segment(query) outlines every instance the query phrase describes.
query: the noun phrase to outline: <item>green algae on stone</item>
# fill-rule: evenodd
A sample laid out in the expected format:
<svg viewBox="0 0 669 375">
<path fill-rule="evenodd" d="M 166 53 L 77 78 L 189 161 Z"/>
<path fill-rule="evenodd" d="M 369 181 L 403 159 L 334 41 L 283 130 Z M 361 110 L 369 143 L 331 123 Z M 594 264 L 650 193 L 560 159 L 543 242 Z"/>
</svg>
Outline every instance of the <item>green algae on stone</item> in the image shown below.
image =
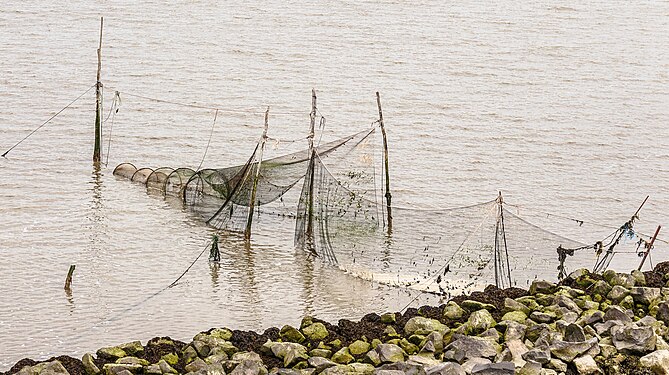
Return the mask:
<svg viewBox="0 0 669 375">
<path fill-rule="evenodd" d="M 332 355 L 331 360 L 336 363 L 341 364 L 347 364 L 352 362 L 356 359 L 350 354 L 348 347 L 344 347 Z"/>
<path fill-rule="evenodd" d="M 301 332 L 295 328 L 289 325 L 284 325 L 280 331 L 280 337 L 285 341 L 297 343 L 301 343 L 305 340 L 305 336 Z"/>
<path fill-rule="evenodd" d="M 328 330 L 323 323 L 317 322 L 302 328 L 303 335 L 313 341 L 325 339 L 329 334 Z"/>
<path fill-rule="evenodd" d="M 354 356 L 358 356 L 363 354 L 369 351 L 371 346 L 370 344 L 364 341 L 360 340 L 356 340 L 356 341 L 352 343 L 348 346 L 349 352 L 350 354 Z"/>
</svg>

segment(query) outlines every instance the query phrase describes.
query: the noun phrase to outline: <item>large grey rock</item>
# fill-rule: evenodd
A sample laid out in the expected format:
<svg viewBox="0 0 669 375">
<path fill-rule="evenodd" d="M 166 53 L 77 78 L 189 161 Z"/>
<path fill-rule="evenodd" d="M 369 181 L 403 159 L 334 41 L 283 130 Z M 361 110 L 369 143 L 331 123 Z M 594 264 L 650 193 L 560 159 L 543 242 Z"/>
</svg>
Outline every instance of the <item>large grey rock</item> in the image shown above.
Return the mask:
<svg viewBox="0 0 669 375">
<path fill-rule="evenodd" d="M 553 300 L 553 304 L 567 309 L 580 315 L 582 313 L 582 309 L 570 298 L 564 295 L 556 295 Z"/>
<path fill-rule="evenodd" d="M 426 372 L 424 366 L 416 364 L 405 362 L 394 362 L 396 363 L 387 364 L 383 365 L 374 371 L 383 370 L 395 370 L 402 371 L 406 375 L 426 375 Z"/>
<path fill-rule="evenodd" d="M 612 336 L 613 339 L 613 343 L 617 350 L 627 354 L 644 354 L 655 350 L 656 341 L 656 337 L 652 327 L 636 327 L 633 325 L 629 325 L 615 330 Z"/>
<path fill-rule="evenodd" d="M 482 338 L 457 335 L 454 335 L 450 344 L 444 348 L 444 356 L 451 357 L 461 363 L 464 360 L 470 358 L 486 358 L 493 359 L 498 353 L 498 345 L 497 345 L 489 340 Z"/>
<path fill-rule="evenodd" d="M 334 362 L 328 359 L 320 357 L 310 357 L 307 362 L 309 366 L 315 368 L 317 372 L 320 372 L 327 368 L 338 365 Z"/>
<path fill-rule="evenodd" d="M 310 325 L 302 329 L 303 334 L 311 340 L 321 340 L 326 338 L 329 334 L 326 327 L 323 323 L 318 322 Z"/>
<path fill-rule="evenodd" d="M 128 371 L 134 374 L 139 373 L 143 368 L 143 366 L 136 364 L 122 364 L 108 363 L 103 366 L 102 372 L 107 375 L 119 375 L 123 371 Z"/>
<path fill-rule="evenodd" d="M 606 297 L 615 303 L 618 303 L 629 294 L 629 290 L 620 285 L 616 285 L 610 290 Z"/>
<path fill-rule="evenodd" d="M 104 347 L 97 350 L 96 354 L 98 358 L 102 358 L 102 359 L 115 361 L 116 360 L 127 356 L 126 352 L 118 347 Z"/>
<path fill-rule="evenodd" d="M 437 365 L 425 367 L 426 375 L 466 375 L 465 371 L 460 364 L 452 362 L 444 362 L 446 363 L 441 363 Z"/>
<path fill-rule="evenodd" d="M 596 338 L 581 342 L 570 342 L 559 340 L 554 341 L 549 348 L 552 355 L 553 356 L 565 362 L 571 362 L 575 358 L 583 354 L 590 354 L 595 355 L 599 354 L 599 346 Z"/>
<path fill-rule="evenodd" d="M 657 319 L 665 323 L 665 325 L 669 325 L 669 302 L 663 302 L 658 305 L 658 308 L 656 316 Z"/>
<path fill-rule="evenodd" d="M 530 295 L 535 295 L 539 293 L 547 294 L 554 293 L 557 288 L 557 285 L 551 282 L 544 280 L 534 280 L 530 286 L 529 291 Z"/>
<path fill-rule="evenodd" d="M 162 374 L 177 374 L 178 372 L 168 363 L 165 360 L 161 359 L 157 364 Z"/>
<path fill-rule="evenodd" d="M 55 360 L 50 362 L 45 362 L 39 363 L 33 366 L 26 366 L 16 373 L 18 375 L 69 375 L 66 369 L 59 360 Z"/>
<path fill-rule="evenodd" d="M 459 319 L 465 314 L 465 311 L 458 304 L 453 301 L 449 301 L 451 302 L 448 302 L 444 309 L 444 313 L 443 313 L 445 317 L 452 320 Z"/>
<path fill-rule="evenodd" d="M 85 372 L 89 375 L 96 375 L 100 373 L 100 370 L 95 363 L 93 357 L 91 353 L 86 353 L 82 358 L 82 363 L 84 367 Z"/>
<path fill-rule="evenodd" d="M 598 366 L 592 356 L 588 355 L 584 355 L 584 356 L 576 358 L 573 362 L 579 374 L 586 375 L 599 374 L 603 374 L 602 370 Z"/>
<path fill-rule="evenodd" d="M 521 356 L 525 361 L 531 361 L 536 362 L 542 364 L 546 364 L 550 362 L 551 358 L 551 354 L 549 349 L 545 347 L 536 347 L 529 350 Z"/>
<path fill-rule="evenodd" d="M 375 350 L 378 353 L 380 361 L 383 363 L 391 363 L 404 361 L 405 352 L 398 346 L 394 344 L 378 344 Z"/>
<path fill-rule="evenodd" d="M 542 368 L 541 364 L 532 361 L 528 361 L 521 367 L 517 373 L 519 375 L 541 375 Z"/>
<path fill-rule="evenodd" d="M 525 305 L 515 300 L 509 298 L 505 298 L 504 303 L 504 307 L 503 312 L 506 313 L 510 312 L 515 311 L 523 312 L 526 316 L 530 314 L 531 312 L 529 308 Z"/>
<path fill-rule="evenodd" d="M 554 321 L 557 317 L 555 313 L 551 312 L 546 313 L 546 312 L 535 311 L 530 315 L 530 319 L 538 323 L 550 323 Z"/>
<path fill-rule="evenodd" d="M 291 364 L 298 361 L 308 359 L 307 353 L 307 349 L 302 345 L 297 343 L 287 342 L 275 342 L 270 344 L 270 349 L 275 356 L 279 358 L 284 360 L 284 366 L 287 367 Z"/>
<path fill-rule="evenodd" d="M 203 360 L 199 358 L 197 358 L 187 365 L 185 366 L 185 370 L 188 372 L 197 372 L 201 370 L 205 370 L 208 366 L 208 364 Z"/>
<path fill-rule="evenodd" d="M 434 352 L 437 353 L 441 353 L 443 352 L 444 344 L 443 340 L 444 340 L 443 334 L 440 332 L 435 331 L 426 336 L 426 344 L 428 343 L 432 343 L 434 348 Z"/>
<path fill-rule="evenodd" d="M 564 341 L 575 342 L 581 342 L 586 340 L 586 336 L 583 330 L 578 324 L 573 323 L 568 325 L 565 329 L 564 336 Z"/>
<path fill-rule="evenodd" d="M 504 337 L 505 341 L 518 340 L 524 340 L 527 327 L 523 324 L 513 321 L 505 321 L 506 329 L 504 333 Z"/>
<path fill-rule="evenodd" d="M 519 340 L 513 340 L 506 342 L 506 346 L 509 351 L 511 355 L 511 362 L 513 362 L 516 367 L 521 367 L 525 365 L 526 361 L 522 357 L 528 350 L 527 346 L 523 342 Z"/>
<path fill-rule="evenodd" d="M 491 360 L 484 358 L 471 358 L 463 363 L 461 367 L 467 374 L 471 374 L 473 368 L 478 365 L 481 364 L 491 364 L 492 362 Z"/>
<path fill-rule="evenodd" d="M 624 324 L 631 323 L 632 320 L 623 309 L 619 306 L 611 306 L 604 315 L 603 319 L 605 322 L 613 320 L 619 321 Z"/>
<path fill-rule="evenodd" d="M 640 358 L 640 364 L 644 367 L 651 369 L 655 374 L 661 375 L 669 374 L 669 350 L 658 350 Z"/>
<path fill-rule="evenodd" d="M 268 373 L 267 369 L 263 364 L 263 363 L 255 360 L 249 359 L 245 359 L 240 362 L 230 373 L 230 375 L 265 375 Z"/>
<path fill-rule="evenodd" d="M 404 330 L 407 335 L 417 334 L 422 335 L 426 335 L 434 331 L 445 331 L 449 328 L 437 320 L 423 317 L 412 317 L 405 325 Z"/>
<path fill-rule="evenodd" d="M 125 343 L 118 346 L 121 349 L 127 353 L 127 355 L 134 356 L 136 356 L 144 352 L 144 349 L 140 341 L 133 341 L 131 342 Z"/>
<path fill-rule="evenodd" d="M 495 326 L 496 322 L 488 310 L 483 309 L 471 313 L 469 318 L 468 323 L 471 333 L 478 334 L 491 328 Z"/>
<path fill-rule="evenodd" d="M 474 375 L 507 375 L 505 374 L 514 375 L 515 373 L 515 365 L 511 362 L 498 362 L 500 363 L 480 364 L 476 365 L 472 370 L 471 374 Z"/>
<path fill-rule="evenodd" d="M 657 300 L 661 297 L 661 293 L 660 288 L 644 287 L 634 287 L 630 289 L 630 293 L 635 303 L 641 303 L 639 304 L 649 305 L 653 302 Z"/>
</svg>

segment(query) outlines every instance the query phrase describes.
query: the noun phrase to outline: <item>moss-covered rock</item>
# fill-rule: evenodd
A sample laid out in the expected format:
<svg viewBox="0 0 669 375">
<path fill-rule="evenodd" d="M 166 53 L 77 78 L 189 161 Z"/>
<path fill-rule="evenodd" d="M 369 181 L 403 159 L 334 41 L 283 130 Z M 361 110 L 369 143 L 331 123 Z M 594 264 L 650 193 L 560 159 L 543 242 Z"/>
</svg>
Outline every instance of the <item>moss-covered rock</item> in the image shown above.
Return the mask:
<svg viewBox="0 0 669 375">
<path fill-rule="evenodd" d="M 440 322 L 440 321 L 433 319 L 418 316 L 410 319 L 407 322 L 404 327 L 404 330 L 407 335 L 416 334 L 421 334 L 425 335 L 431 332 L 436 331 L 444 331 L 449 328 Z"/>
<path fill-rule="evenodd" d="M 451 320 L 456 320 L 461 318 L 464 316 L 465 312 L 458 304 L 452 301 L 448 302 L 444 309 L 443 316 Z"/>
<path fill-rule="evenodd" d="M 395 313 L 386 313 L 382 315 L 381 315 L 380 319 L 382 323 L 387 324 L 391 324 L 396 322 L 396 317 Z"/>
<path fill-rule="evenodd" d="M 371 346 L 370 344 L 364 341 L 360 340 L 356 340 L 348 346 L 349 353 L 354 356 L 359 356 L 366 353 L 370 350 Z"/>
<path fill-rule="evenodd" d="M 313 341 L 325 339 L 329 334 L 328 330 L 323 323 L 317 322 L 303 328 L 302 331 L 306 337 Z"/>
<path fill-rule="evenodd" d="M 348 364 L 354 361 L 355 359 L 350 353 L 348 347 L 344 347 L 332 355 L 331 360 L 336 363 L 341 364 Z"/>
<path fill-rule="evenodd" d="M 297 329 L 289 325 L 284 325 L 280 331 L 280 337 L 285 341 L 297 343 L 302 343 L 305 339 L 304 335 Z"/>
</svg>

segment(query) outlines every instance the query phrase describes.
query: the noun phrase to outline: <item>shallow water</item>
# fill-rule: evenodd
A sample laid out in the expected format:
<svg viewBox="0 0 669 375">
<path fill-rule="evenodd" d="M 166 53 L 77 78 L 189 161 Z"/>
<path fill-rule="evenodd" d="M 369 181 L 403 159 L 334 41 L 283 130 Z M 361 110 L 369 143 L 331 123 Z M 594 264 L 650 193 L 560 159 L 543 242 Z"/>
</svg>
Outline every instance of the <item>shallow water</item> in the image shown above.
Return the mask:
<svg viewBox="0 0 669 375">
<path fill-rule="evenodd" d="M 111 173 L 116 164 L 128 161 L 140 166 L 198 166 L 211 131 L 215 110 L 151 102 L 133 94 L 220 108 L 205 166 L 240 164 L 248 157 L 262 129 L 262 112 L 270 105 L 270 136 L 293 141 L 307 131 L 311 87 L 318 89 L 319 110 L 326 119 L 326 135 L 329 139 L 368 127 L 378 117 L 374 92 L 380 91 L 390 140 L 394 201 L 403 206 L 428 208 L 461 206 L 494 199 L 499 191 L 524 214 L 586 243 L 610 228 L 575 227 L 571 221 L 547 220 L 546 212 L 615 227 L 627 220 L 647 194 L 651 196 L 641 213 L 638 229 L 648 234 L 667 221 L 669 174 L 669 1 L 573 1 L 557 6 L 548 2 L 482 4 L 478 2 L 446 5 L 442 2 L 340 1 L 247 3 L 202 1 L 177 4 L 156 1 L 103 3 L 77 1 L 29 3 L 9 0 L 0 8 L 0 146 L 3 152 L 94 83 L 99 16 L 105 16 L 102 78 L 107 109 L 115 89 L 121 92 L 122 106 L 114 121 L 108 166 L 96 174 L 91 165 L 94 96 L 92 91 L 0 161 L 0 369 L 7 369 L 20 358 L 66 354 L 77 356 L 102 346 L 164 334 L 183 340 L 214 325 L 260 331 L 272 325 L 297 324 L 305 313 L 332 320 L 403 308 L 415 294 L 350 277 L 295 250 L 290 219 L 261 222 L 249 247 L 233 236 L 225 240 L 220 269 L 199 260 L 178 286 L 151 297 L 172 282 L 200 254 L 212 231 L 194 217 Z M 62 285 L 69 264 L 77 264 L 71 296 L 63 292 Z M 666 242 L 658 243 L 655 260 L 668 259 Z"/>
</svg>

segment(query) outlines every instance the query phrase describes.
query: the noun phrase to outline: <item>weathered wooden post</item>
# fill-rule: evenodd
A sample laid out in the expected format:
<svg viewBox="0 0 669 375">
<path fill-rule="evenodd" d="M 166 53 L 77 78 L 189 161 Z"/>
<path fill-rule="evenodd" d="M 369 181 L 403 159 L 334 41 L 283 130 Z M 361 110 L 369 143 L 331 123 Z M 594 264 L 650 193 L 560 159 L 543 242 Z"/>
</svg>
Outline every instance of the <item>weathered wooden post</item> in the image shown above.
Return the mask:
<svg viewBox="0 0 669 375">
<path fill-rule="evenodd" d="M 68 273 L 66 279 L 64 287 L 65 290 L 70 290 L 70 286 L 72 281 L 73 273 L 76 267 L 76 265 L 70 265 Z"/>
<path fill-rule="evenodd" d="M 268 125 L 269 107 L 268 107 L 265 113 L 264 129 L 261 141 L 261 145 L 259 157 L 256 168 L 257 168 L 253 182 L 249 204 L 249 210 L 247 222 L 246 227 L 244 234 L 245 239 L 249 240 L 251 236 L 251 229 L 253 217 L 253 212 L 255 204 L 258 181 L 260 176 L 260 172 L 262 161 L 264 149 L 267 138 Z"/>
<path fill-rule="evenodd" d="M 99 47 L 97 50 L 98 68 L 97 66 L 96 100 L 96 108 L 95 131 L 95 141 L 93 159 L 94 163 L 99 163 L 101 159 L 101 117 L 102 107 L 101 90 L 102 86 L 101 81 L 101 53 L 102 39 L 103 21 L 103 17 L 101 17 L 100 22 L 100 30 Z"/>
<path fill-rule="evenodd" d="M 660 231 L 661 227 L 660 224 L 657 228 L 655 233 L 650 242 L 649 244 L 648 242 L 647 248 L 642 259 L 638 269 L 640 272 L 646 260 L 649 255 L 655 241 Z"/>
<path fill-rule="evenodd" d="M 308 194 L 307 215 L 306 236 L 306 240 L 309 245 L 311 250 L 313 251 L 312 247 L 313 243 L 313 197 L 314 181 L 315 155 L 316 157 L 314 146 L 315 126 L 315 122 L 317 106 L 317 99 L 315 89 L 312 89 L 312 110 L 310 114 L 310 129 L 308 137 L 309 151 L 310 161 L 308 171 L 308 179 L 309 177 L 308 185 L 309 189 Z"/>
<path fill-rule="evenodd" d="M 392 228 L 392 221 L 391 202 L 392 196 L 390 190 L 389 165 L 388 146 L 381 105 L 379 92 L 376 92 L 377 102 L 379 113 L 379 123 L 381 128 L 383 140 L 384 154 L 385 183 L 385 194 L 387 210 L 388 231 L 390 232 Z"/>
</svg>

